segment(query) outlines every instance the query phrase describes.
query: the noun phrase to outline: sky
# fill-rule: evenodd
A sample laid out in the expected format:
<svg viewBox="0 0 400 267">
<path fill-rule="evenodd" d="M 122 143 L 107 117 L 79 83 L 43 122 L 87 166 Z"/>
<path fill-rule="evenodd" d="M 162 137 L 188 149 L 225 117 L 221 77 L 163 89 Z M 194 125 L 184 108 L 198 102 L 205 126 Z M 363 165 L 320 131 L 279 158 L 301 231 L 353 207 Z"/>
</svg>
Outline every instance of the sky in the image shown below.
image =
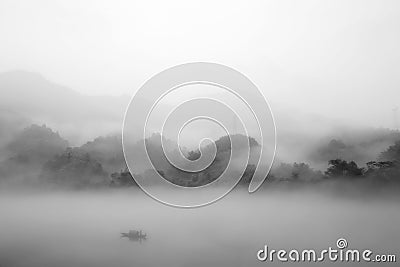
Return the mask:
<svg viewBox="0 0 400 267">
<path fill-rule="evenodd" d="M 229 1 L 175 1 L 88 1 L 39 1 L 0 0 L 0 71 L 26 70 L 40 73 L 48 79 L 88 95 L 132 95 L 145 81 L 158 72 L 178 64 L 197 61 L 215 62 L 235 68 L 249 77 L 264 93 L 274 109 L 297 110 L 339 120 L 350 121 L 377 127 L 394 127 L 393 109 L 400 105 L 400 50 L 400 1 Z"/>
</svg>

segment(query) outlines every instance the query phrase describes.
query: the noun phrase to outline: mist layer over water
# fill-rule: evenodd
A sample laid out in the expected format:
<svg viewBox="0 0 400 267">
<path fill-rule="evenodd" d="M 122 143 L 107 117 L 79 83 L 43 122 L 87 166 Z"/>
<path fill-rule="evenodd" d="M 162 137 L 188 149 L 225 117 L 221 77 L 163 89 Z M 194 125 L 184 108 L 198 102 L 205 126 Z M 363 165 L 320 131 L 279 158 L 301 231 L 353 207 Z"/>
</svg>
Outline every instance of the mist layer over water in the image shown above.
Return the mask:
<svg viewBox="0 0 400 267">
<path fill-rule="evenodd" d="M 257 251 L 266 245 L 274 249 L 325 249 L 336 246 L 336 240 L 341 237 L 346 238 L 351 248 L 370 249 L 376 253 L 398 254 L 400 246 L 400 234 L 398 230 L 400 223 L 400 214 L 397 201 L 375 200 L 366 201 L 345 199 L 308 192 L 293 192 L 283 191 L 259 192 L 250 195 L 244 192 L 234 192 L 215 204 L 197 209 L 180 209 L 168 207 L 153 200 L 137 189 L 96 192 L 16 193 L 0 193 L 0 266 L 98 266 L 203 266 L 263 266 L 284 265 L 276 262 L 258 262 L 256 255 Z M 119 233 L 131 230 L 142 230 L 147 233 L 148 239 L 140 243 L 121 238 Z M 331 265 L 340 266 L 344 264 L 338 262 Z"/>
</svg>

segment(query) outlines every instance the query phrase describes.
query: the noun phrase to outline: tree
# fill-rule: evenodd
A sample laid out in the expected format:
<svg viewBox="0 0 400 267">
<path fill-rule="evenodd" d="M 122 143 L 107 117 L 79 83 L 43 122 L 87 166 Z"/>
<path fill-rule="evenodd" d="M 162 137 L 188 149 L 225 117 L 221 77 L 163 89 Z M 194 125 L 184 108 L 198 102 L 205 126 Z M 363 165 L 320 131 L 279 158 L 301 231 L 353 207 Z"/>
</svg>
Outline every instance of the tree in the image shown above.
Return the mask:
<svg viewBox="0 0 400 267">
<path fill-rule="evenodd" d="M 400 167 L 398 163 L 397 162 L 387 161 L 372 161 L 367 163 L 367 170 L 365 173 L 366 176 L 373 179 L 374 180 L 380 182 L 397 182 L 399 181 L 400 173 Z"/>
<path fill-rule="evenodd" d="M 106 186 L 109 182 L 108 175 L 104 170 L 101 163 L 91 157 L 90 154 L 83 151 L 79 148 L 67 148 L 64 153 L 55 156 L 44 164 L 39 178 L 43 181 L 63 186 L 79 188 L 98 186 Z"/>
<path fill-rule="evenodd" d="M 292 164 L 282 163 L 276 168 L 271 171 L 271 175 L 277 179 L 283 181 L 287 181 L 308 182 L 317 181 L 323 178 L 323 174 L 319 171 L 312 169 L 308 164 L 304 163 L 294 163 Z"/>
<path fill-rule="evenodd" d="M 395 143 L 395 144 L 391 146 L 385 151 L 380 154 L 379 159 L 379 160 L 384 161 L 400 161 L 400 140 L 396 142 Z"/>
<path fill-rule="evenodd" d="M 363 168 L 359 168 L 357 165 L 354 161 L 348 162 L 344 160 L 340 159 L 336 159 L 334 160 L 330 160 L 329 162 L 329 166 L 326 172 L 324 173 L 329 177 L 360 177 L 364 174 L 364 170 Z"/>
<path fill-rule="evenodd" d="M 125 169 L 120 171 L 121 172 L 116 172 L 111 174 L 111 180 L 110 185 L 113 187 L 123 187 L 138 186 L 136 182 L 132 176 L 127 166 Z"/>
<path fill-rule="evenodd" d="M 293 164 L 292 173 L 292 177 L 294 180 L 309 181 L 315 181 L 321 179 L 323 175 L 320 171 L 316 171 L 309 166 L 308 164 L 304 163 L 295 163 Z"/>
</svg>

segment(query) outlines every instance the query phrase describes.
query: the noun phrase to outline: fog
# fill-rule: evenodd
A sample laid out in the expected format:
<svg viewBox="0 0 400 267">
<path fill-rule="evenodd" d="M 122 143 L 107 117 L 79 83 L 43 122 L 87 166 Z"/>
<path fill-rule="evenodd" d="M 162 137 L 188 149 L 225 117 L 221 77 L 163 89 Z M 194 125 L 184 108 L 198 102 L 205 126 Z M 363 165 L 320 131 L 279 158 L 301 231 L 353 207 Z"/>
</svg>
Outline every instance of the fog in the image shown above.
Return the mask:
<svg viewBox="0 0 400 267">
<path fill-rule="evenodd" d="M 58 132 L 62 138 L 67 140 L 70 146 L 80 146 L 101 136 L 121 136 L 124 113 L 130 100 L 129 96 L 118 97 L 108 96 L 88 96 L 50 80 L 44 76 L 37 73 L 22 71 L 0 73 L 0 114 L 0 147 L 6 146 L 20 131 L 34 123 L 40 125 L 45 124 L 54 131 Z M 337 139 L 343 141 L 349 151 L 331 156 L 341 156 L 355 161 L 360 164 L 376 159 L 380 153 L 400 138 L 396 130 L 374 128 L 372 123 L 366 127 L 361 125 L 360 121 L 352 123 L 348 120 L 339 120 L 327 117 L 322 113 L 316 115 L 293 108 L 288 108 L 275 105 L 271 105 L 275 120 L 278 141 L 276 159 L 284 162 L 305 161 L 319 168 L 326 168 L 326 162 L 331 158 L 321 157 L 317 151 L 327 146 L 332 139 Z M 166 114 L 178 104 L 185 100 L 201 96 L 208 96 L 217 99 L 222 99 L 232 106 L 246 124 L 247 130 L 250 135 L 256 138 L 258 130 L 247 110 L 242 107 L 242 103 L 230 95 L 215 88 L 200 87 L 178 91 L 163 99 L 153 112 L 155 118 L 152 124 L 157 125 L 164 119 Z M 211 123 L 206 123 L 184 128 L 181 138 L 182 145 L 192 149 L 198 146 L 201 136 L 207 135 L 215 140 L 225 133 Z M 225 118 L 233 125 L 239 125 L 229 113 Z M 133 140 L 139 140 L 143 137 L 139 130 Z M 315 99 L 310 99 L 303 104 L 312 105 Z M 387 114 L 384 119 L 392 119 L 391 114 Z M 0 154 L 0 158 L 7 156 L 3 151 Z M 150 133 L 159 128 L 149 129 Z"/>
<path fill-rule="evenodd" d="M 0 266 L 7 266 L 152 266 L 261 266 L 265 264 L 273 267 L 277 262 L 258 262 L 256 252 L 265 245 L 275 249 L 318 249 L 334 247 L 337 239 L 341 237 L 346 238 L 351 248 L 370 249 L 376 253 L 397 253 L 400 246 L 400 234 L 397 230 L 400 223 L 398 200 L 380 199 L 351 199 L 304 190 L 293 192 L 285 190 L 269 190 L 250 194 L 243 192 L 235 192 L 215 204 L 198 209 L 183 209 L 168 207 L 148 197 L 139 190 L 120 190 L 99 192 L 88 191 L 74 192 L 37 192 L 1 193 L 0 198 Z M 121 238 L 120 233 L 131 229 L 141 229 L 148 234 L 148 239 L 140 243 Z"/>
<path fill-rule="evenodd" d="M 1 0 L 0 8 L 0 267 L 107 266 L 200 266 L 275 266 L 276 262 L 259 263 L 255 254 L 266 245 L 274 249 L 323 249 L 335 246 L 337 238 L 346 238 L 351 248 L 368 249 L 381 254 L 397 254 L 400 248 L 399 213 L 400 171 L 399 91 L 400 30 L 399 1 L 360 0 L 325 2 L 316 0 L 302 1 L 203 1 L 198 3 L 178 0 L 164 1 L 51 1 Z M 247 194 L 247 188 L 256 166 L 248 164 L 237 190 L 212 205 L 196 209 L 172 208 L 153 200 L 140 190 L 126 166 L 121 139 L 124 114 L 132 96 L 152 76 L 170 67 L 189 62 L 214 62 L 234 68 L 248 77 L 267 98 L 275 120 L 277 143 L 274 165 L 264 185 L 257 193 Z M 160 101 L 146 130 L 147 146 L 151 148 L 157 173 L 177 184 L 199 186 L 214 179 L 227 161 L 230 148 L 217 154 L 215 167 L 196 175 L 178 176 L 166 162 L 157 139 L 167 138 L 167 151 L 178 143 L 185 156 L 196 156 L 200 141 L 205 135 L 216 141 L 228 136 L 222 128 L 207 122 L 196 122 L 182 129 L 180 136 L 160 134 L 159 127 L 164 117 L 179 104 L 191 98 L 211 97 L 231 105 L 248 124 L 245 130 L 259 142 L 252 114 L 233 96 L 215 88 L 198 85 L 172 92 Z M 147 240 L 134 242 L 121 237 L 121 233 L 139 229 L 147 234 Z M 127 144 L 136 152 L 144 140 L 141 124 Z M 230 114 L 222 114 L 228 126 L 236 130 L 238 121 Z M 148 169 L 139 159 L 136 163 L 144 168 L 134 170 L 144 177 Z M 154 101 L 144 96 L 138 100 L 144 105 Z"/>
<path fill-rule="evenodd" d="M 6 0 L 0 2 L 0 35 L 2 39 L 0 71 L 25 70 L 41 73 L 49 79 L 89 95 L 131 95 L 149 78 L 167 68 L 182 63 L 200 61 L 216 62 L 233 67 L 247 75 L 265 94 L 275 109 L 288 108 L 348 122 L 380 127 L 394 127 L 392 108 L 398 106 L 398 92 L 399 84 L 398 69 L 400 37 L 398 12 L 400 8 L 398 1 L 336 1 L 332 4 L 314 0 L 304 1 L 254 1 L 250 4 L 246 1 L 207 1 L 195 4 L 177 0 L 165 2 L 161 1 L 42 1 Z"/>
</svg>

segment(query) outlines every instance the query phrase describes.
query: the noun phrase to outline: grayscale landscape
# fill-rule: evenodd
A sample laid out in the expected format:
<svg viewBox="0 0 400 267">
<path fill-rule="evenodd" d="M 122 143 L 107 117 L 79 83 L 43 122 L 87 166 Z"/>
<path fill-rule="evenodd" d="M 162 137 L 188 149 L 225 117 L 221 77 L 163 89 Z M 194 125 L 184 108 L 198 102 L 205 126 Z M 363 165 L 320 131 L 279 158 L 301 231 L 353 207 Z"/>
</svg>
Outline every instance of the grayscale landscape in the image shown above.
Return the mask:
<svg viewBox="0 0 400 267">
<path fill-rule="evenodd" d="M 400 255 L 400 119 L 399 115 L 400 5 L 394 1 L 337 1 L 329 3 L 318 1 L 256 1 L 252 2 L 208 1 L 197 3 L 173 1 L 162 2 L 60 1 L 5 1 L 0 4 L 0 267 L 56 267 L 163 266 L 167 267 L 246 266 L 309 266 L 307 262 L 294 263 L 260 262 L 256 253 L 266 245 L 274 249 L 325 249 L 335 247 L 338 238 L 345 238 L 352 249 L 369 249 L 378 254 Z M 133 152 L 145 145 L 154 170 L 146 168 L 146 157 L 139 156 L 135 161 L 137 168 L 129 170 L 123 152 L 122 136 L 124 116 L 131 99 L 143 84 L 154 75 L 174 65 L 199 61 L 214 62 L 234 68 L 248 77 L 268 99 L 276 127 L 276 154 L 271 170 L 262 186 L 254 193 L 247 192 L 257 165 L 257 158 L 263 148 L 255 125 L 250 123 L 252 115 L 232 94 L 221 89 L 201 85 L 175 91 L 159 101 L 147 131 L 140 129 L 123 142 Z M 214 203 L 198 208 L 175 208 L 154 200 L 141 189 L 133 177 L 145 179 L 154 172 L 174 185 L 195 188 L 215 182 L 217 189 L 227 184 L 218 180 L 230 161 L 241 179 L 231 193 Z M 183 129 L 179 140 L 157 130 L 165 115 L 186 99 L 199 98 L 206 95 L 228 104 L 239 113 L 242 120 L 249 121 L 248 136 L 237 130 L 239 121 L 228 113 L 220 115 L 234 131 L 229 133 L 209 122 L 196 122 Z M 208 167 L 196 173 L 185 172 L 170 163 L 165 154 L 171 155 L 172 159 L 195 161 L 214 147 L 211 143 L 199 143 L 205 135 L 215 143 L 215 157 Z M 249 149 L 250 157 L 244 170 L 237 167 L 238 158 L 232 157 L 232 142 L 237 142 L 241 156 Z M 313 264 L 317 266 L 364 266 L 363 262 L 326 262 Z M 399 263 L 371 263 L 366 266 L 395 266 Z M 154 99 L 142 97 L 140 103 L 153 103 Z M 266 144 L 268 150 L 275 144 Z"/>
<path fill-rule="evenodd" d="M 75 112 L 69 112 L 67 106 L 57 105 L 53 125 L 61 127 L 60 133 L 44 124 L 34 124 L 47 115 L 33 103 L 28 113 L 19 107 L 7 106 L 2 114 L 2 160 L 0 164 L 0 209 L 2 216 L 0 223 L 0 266 L 195 266 L 259 266 L 255 253 L 266 244 L 279 248 L 323 248 L 334 245 L 338 238 L 345 237 L 353 247 L 372 248 L 383 253 L 397 253 L 399 245 L 398 226 L 400 222 L 399 206 L 400 178 L 400 132 L 396 130 L 371 128 L 352 130 L 344 128 L 315 140 L 305 140 L 296 149 L 308 148 L 286 156 L 284 152 L 291 144 L 280 143 L 275 163 L 263 187 L 253 194 L 247 193 L 247 186 L 255 167 L 250 163 L 234 192 L 216 203 L 199 209 L 182 209 L 169 207 L 154 200 L 139 189 L 127 169 L 122 151 L 121 137 L 118 132 L 96 137 L 78 146 L 61 135 L 64 131 L 78 140 L 89 137 L 91 133 L 77 131 L 74 135 L 59 116 L 74 123 Z M 224 169 L 229 158 L 229 138 L 222 136 L 216 140 L 217 154 L 215 162 L 208 168 L 195 176 L 180 172 L 171 166 L 163 155 L 156 133 L 148 139 L 149 155 L 158 171 L 167 179 L 176 184 L 186 186 L 204 185 L 216 179 Z M 18 72 L 0 74 L 2 92 L 35 75 L 42 88 L 49 83 L 37 74 Z M 137 242 L 122 238 L 119 234 L 133 229 L 142 230 L 148 235 L 145 241 Z M 198 157 L 198 151 L 184 148 L 189 159 Z M 302 155 L 304 162 L 290 162 L 295 154 Z M 94 107 L 104 99 L 94 99 L 86 104 Z M 250 137 L 250 145 L 253 150 L 260 145 Z M 282 134 L 295 140 L 295 131 Z M 88 124 L 94 119 L 89 114 L 86 122 L 75 122 Z M 245 141 L 245 136 L 236 135 L 231 137 Z M 39 106 L 49 108 L 44 100 Z M 102 113 L 100 103 L 98 110 L 92 114 Z M 86 105 L 82 99 L 82 111 Z M 139 175 L 146 175 L 145 169 Z M 63 87 L 59 94 L 67 90 Z M 79 115 L 79 105 L 75 109 Z"/>
</svg>

